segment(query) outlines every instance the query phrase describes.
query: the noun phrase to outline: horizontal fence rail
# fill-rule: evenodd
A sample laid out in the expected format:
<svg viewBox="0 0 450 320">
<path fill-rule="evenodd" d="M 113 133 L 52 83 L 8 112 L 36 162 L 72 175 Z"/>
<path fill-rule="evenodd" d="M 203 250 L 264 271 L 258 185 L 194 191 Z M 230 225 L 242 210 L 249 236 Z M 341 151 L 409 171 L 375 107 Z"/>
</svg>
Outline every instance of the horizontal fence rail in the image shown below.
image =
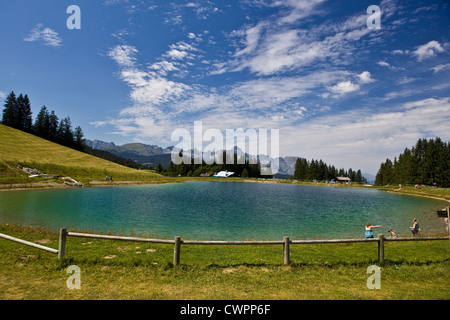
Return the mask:
<svg viewBox="0 0 450 320">
<path fill-rule="evenodd" d="M 59 250 L 51 248 L 41 245 L 31 242 L 27 241 L 17 238 L 7 235 L 0 233 L 0 238 L 2 238 L 16 242 L 42 250 L 56 254 L 60 253 L 59 252 Z"/>
<path fill-rule="evenodd" d="M 71 232 L 67 232 L 67 236 L 76 237 L 93 238 L 104 239 L 113 240 L 130 241 L 141 242 L 160 243 L 173 244 L 175 240 L 154 239 L 143 238 L 133 237 L 113 236 L 107 235 L 102 235 L 90 234 Z"/>
<path fill-rule="evenodd" d="M 80 233 L 72 232 L 67 232 L 66 229 L 60 229 L 60 253 L 59 257 L 64 259 L 66 236 L 77 237 L 92 238 L 112 240 L 129 241 L 170 244 L 174 245 L 174 250 L 173 263 L 175 266 L 180 264 L 181 250 L 181 245 L 282 245 L 284 258 L 282 262 L 286 265 L 290 264 L 290 245 L 305 244 L 320 244 L 343 243 L 378 243 L 378 261 L 383 264 L 384 260 L 384 241 L 415 241 L 450 240 L 450 237 L 409 238 L 385 238 L 382 234 L 378 235 L 378 238 L 360 239 L 341 239 L 319 240 L 290 240 L 289 237 L 284 237 L 282 241 L 253 241 L 249 240 L 241 241 L 211 241 L 189 240 L 183 240 L 178 236 L 174 237 L 174 240 L 152 239 L 147 238 L 129 237 L 105 235 Z"/>
<path fill-rule="evenodd" d="M 140 242 L 169 244 L 174 245 L 174 250 L 173 263 L 175 266 L 180 264 L 181 250 L 181 245 L 282 245 L 284 258 L 282 262 L 286 265 L 290 265 L 290 245 L 296 245 L 319 244 L 346 243 L 378 243 L 378 263 L 384 263 L 384 242 L 389 241 L 422 241 L 445 240 L 450 240 L 450 236 L 444 237 L 412 238 L 386 238 L 380 233 L 377 238 L 361 239 L 338 239 L 306 240 L 290 240 L 289 237 L 284 237 L 282 241 L 253 241 L 249 240 L 241 241 L 209 241 L 187 240 L 183 240 L 178 235 L 172 240 L 132 237 L 116 236 L 108 235 L 68 232 L 66 228 L 61 228 L 59 235 L 59 248 L 55 249 L 0 233 L 0 237 L 9 240 L 52 253 L 57 254 L 59 259 L 65 258 L 66 250 L 66 241 L 68 236 L 73 237 L 93 238 L 97 239 Z"/>
</svg>

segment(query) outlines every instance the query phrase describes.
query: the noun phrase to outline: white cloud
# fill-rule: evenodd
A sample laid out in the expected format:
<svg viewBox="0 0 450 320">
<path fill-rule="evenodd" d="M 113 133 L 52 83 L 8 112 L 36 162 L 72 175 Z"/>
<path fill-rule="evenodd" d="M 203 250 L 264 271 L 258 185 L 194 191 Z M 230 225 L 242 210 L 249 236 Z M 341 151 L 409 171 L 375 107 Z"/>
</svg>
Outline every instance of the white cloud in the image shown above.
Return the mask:
<svg viewBox="0 0 450 320">
<path fill-rule="evenodd" d="M 342 81 L 344 82 L 339 82 L 339 83 L 335 85 L 330 87 L 329 89 L 333 92 L 339 95 L 341 95 L 355 91 L 359 90 L 360 86 L 357 84 L 352 83 L 351 81 Z"/>
<path fill-rule="evenodd" d="M 301 19 L 309 16 L 319 11 L 317 6 L 326 0 L 288 0 L 286 1 L 274 1 L 274 4 L 284 6 L 290 8 L 291 10 L 288 14 L 280 18 L 279 21 L 281 23 L 293 23 Z"/>
<path fill-rule="evenodd" d="M 378 61 L 377 63 L 378 65 L 390 68 L 392 68 L 392 67 L 388 62 L 384 61 Z"/>
<path fill-rule="evenodd" d="M 172 63 L 165 61 L 161 61 L 153 64 L 148 68 L 155 71 L 147 71 L 139 69 L 135 64 L 138 51 L 135 47 L 126 45 L 117 45 L 109 51 L 108 56 L 112 58 L 121 68 L 120 77 L 130 88 L 130 95 L 131 101 L 135 104 L 135 108 L 131 107 L 122 110 L 121 114 L 136 114 L 140 112 L 144 112 L 149 114 L 154 113 L 161 113 L 157 106 L 163 103 L 180 96 L 184 91 L 190 89 L 186 85 L 169 80 L 164 77 L 168 72 L 178 69 Z"/>
<path fill-rule="evenodd" d="M 383 110 L 375 110 L 371 108 L 364 108 L 326 115 L 315 119 L 299 126 L 291 126 L 279 131 L 282 140 L 280 153 L 286 155 L 299 155 L 308 159 L 315 158 L 321 158 L 328 163 L 332 163 L 338 167 L 347 167 L 360 168 L 364 171 L 375 174 L 381 162 L 388 158 L 392 159 L 404 150 L 405 146 L 413 146 L 419 138 L 430 138 L 438 136 L 444 139 L 448 137 L 447 124 L 449 120 L 450 108 L 450 99 L 447 97 L 439 99 L 426 99 L 392 106 Z"/>
<path fill-rule="evenodd" d="M 6 93 L 2 91 L 0 91 L 0 98 L 2 99 L 6 97 Z"/>
<path fill-rule="evenodd" d="M 176 65 L 175 63 L 163 60 L 164 61 L 157 62 L 151 65 L 149 68 L 156 71 L 157 72 L 161 75 L 166 76 L 169 72 L 173 71 L 177 71 L 180 70 Z"/>
<path fill-rule="evenodd" d="M 108 56 L 112 58 L 120 67 L 130 67 L 134 66 L 136 59 L 135 55 L 138 53 L 138 50 L 134 47 L 126 45 L 118 45 L 109 51 Z"/>
<path fill-rule="evenodd" d="M 243 45 L 237 49 L 231 60 L 222 63 L 219 68 L 214 71 L 215 75 L 229 71 L 235 72 L 247 69 L 256 75 L 265 76 L 281 73 L 300 70 L 318 63 L 331 63 L 335 66 L 341 64 L 347 65 L 354 55 L 356 47 L 363 46 L 364 42 L 360 40 L 371 31 L 366 26 L 367 15 L 358 13 L 343 20 L 331 20 L 317 26 L 313 25 L 302 29 L 301 17 L 313 15 L 320 12 L 318 8 L 323 1 L 319 0 L 315 1 L 292 0 L 284 2 L 271 2 L 270 6 L 284 8 L 270 19 L 263 20 L 239 30 L 229 33 L 231 39 L 238 38 L 238 42 Z"/>
<path fill-rule="evenodd" d="M 175 49 L 171 49 L 167 54 L 167 56 L 174 59 L 181 60 L 185 58 L 188 54 L 186 51 L 182 51 Z"/>
<path fill-rule="evenodd" d="M 403 70 L 403 68 L 394 66 L 389 63 L 385 61 L 379 61 L 376 63 L 380 66 L 388 68 L 392 70 Z"/>
<path fill-rule="evenodd" d="M 365 84 L 370 83 L 375 81 L 371 76 L 370 72 L 366 71 L 365 71 L 358 75 L 361 83 Z"/>
<path fill-rule="evenodd" d="M 436 73 L 442 71 L 449 70 L 450 68 L 450 63 L 446 63 L 448 64 L 441 64 L 436 66 L 430 69 L 432 70 Z"/>
<path fill-rule="evenodd" d="M 47 27 L 48 28 L 43 28 L 43 24 L 42 23 L 38 23 L 30 32 L 30 33 L 25 39 L 24 37 L 24 41 L 32 42 L 37 41 L 43 41 L 45 45 L 49 46 L 56 47 L 62 46 L 62 40 L 57 32 Z"/>
<path fill-rule="evenodd" d="M 416 50 L 411 53 L 416 56 L 418 61 L 423 61 L 421 60 L 427 59 L 434 56 L 438 53 L 443 52 L 444 50 L 441 45 L 438 41 L 433 40 L 419 47 L 418 46 Z"/>
</svg>

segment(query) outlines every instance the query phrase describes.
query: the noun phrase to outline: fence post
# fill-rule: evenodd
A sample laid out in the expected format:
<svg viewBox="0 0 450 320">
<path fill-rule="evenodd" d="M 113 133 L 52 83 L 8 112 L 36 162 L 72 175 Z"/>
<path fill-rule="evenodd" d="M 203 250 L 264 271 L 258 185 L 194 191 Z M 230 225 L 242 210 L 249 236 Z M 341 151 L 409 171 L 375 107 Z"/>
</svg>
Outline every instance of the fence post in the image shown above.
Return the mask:
<svg viewBox="0 0 450 320">
<path fill-rule="evenodd" d="M 173 262 L 174 266 L 176 266 L 180 264 L 180 254 L 181 240 L 180 236 L 175 236 L 174 241 L 175 241 L 174 248 L 174 257 Z"/>
<path fill-rule="evenodd" d="M 447 226 L 448 232 L 449 242 L 450 240 L 450 206 L 447 206 Z"/>
<path fill-rule="evenodd" d="M 65 258 L 66 244 L 67 232 L 67 228 L 62 228 L 60 229 L 59 240 L 59 246 L 58 255 L 58 259 L 62 259 Z"/>
<path fill-rule="evenodd" d="M 383 234 L 379 234 L 378 237 L 378 261 L 379 263 L 383 263 L 384 261 L 384 239 Z"/>
<path fill-rule="evenodd" d="M 290 263 L 290 255 L 289 240 L 289 236 L 288 238 L 287 236 L 283 238 L 284 242 L 283 246 L 284 252 L 284 265 L 289 265 Z"/>
</svg>

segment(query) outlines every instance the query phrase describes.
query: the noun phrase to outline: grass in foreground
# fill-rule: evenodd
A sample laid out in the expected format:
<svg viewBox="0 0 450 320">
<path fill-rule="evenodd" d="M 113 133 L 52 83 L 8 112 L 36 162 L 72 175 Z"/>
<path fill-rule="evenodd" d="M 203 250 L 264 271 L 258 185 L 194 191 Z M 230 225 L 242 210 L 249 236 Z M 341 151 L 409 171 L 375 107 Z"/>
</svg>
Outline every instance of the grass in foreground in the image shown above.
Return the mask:
<svg viewBox="0 0 450 320">
<path fill-rule="evenodd" d="M 291 245 L 291 266 L 282 266 L 283 252 L 282 246 L 191 246 L 185 245 L 181 247 L 181 266 L 172 267 L 173 245 L 155 244 L 68 237 L 67 254 L 63 261 L 58 260 L 56 255 L 0 238 L 0 299 L 195 299 L 199 300 L 228 299 L 258 300 L 339 299 L 450 299 L 450 280 L 447 275 L 450 268 L 450 250 L 449 241 L 412 242 L 387 242 L 385 248 L 385 262 L 381 270 L 381 290 L 371 290 L 367 289 L 367 267 L 377 264 L 377 247 L 376 243 L 299 245 Z M 58 247 L 58 232 L 32 227 L 13 226 L 2 224 L 0 232 L 45 245 L 54 248 Z M 69 290 L 65 284 L 70 275 L 65 272 L 69 265 L 77 265 L 81 270 L 81 290 Z"/>
</svg>

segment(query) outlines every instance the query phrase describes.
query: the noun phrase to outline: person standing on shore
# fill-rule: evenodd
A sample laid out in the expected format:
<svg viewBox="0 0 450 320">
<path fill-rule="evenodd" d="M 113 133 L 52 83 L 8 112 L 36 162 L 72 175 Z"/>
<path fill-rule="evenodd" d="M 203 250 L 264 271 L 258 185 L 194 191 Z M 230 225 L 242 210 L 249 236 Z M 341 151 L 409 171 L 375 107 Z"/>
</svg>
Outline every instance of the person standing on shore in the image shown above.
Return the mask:
<svg viewBox="0 0 450 320">
<path fill-rule="evenodd" d="M 370 222 L 367 222 L 367 223 L 365 227 L 365 238 L 374 238 L 372 229 L 375 228 L 384 227 L 382 226 L 372 226 Z"/>
</svg>

